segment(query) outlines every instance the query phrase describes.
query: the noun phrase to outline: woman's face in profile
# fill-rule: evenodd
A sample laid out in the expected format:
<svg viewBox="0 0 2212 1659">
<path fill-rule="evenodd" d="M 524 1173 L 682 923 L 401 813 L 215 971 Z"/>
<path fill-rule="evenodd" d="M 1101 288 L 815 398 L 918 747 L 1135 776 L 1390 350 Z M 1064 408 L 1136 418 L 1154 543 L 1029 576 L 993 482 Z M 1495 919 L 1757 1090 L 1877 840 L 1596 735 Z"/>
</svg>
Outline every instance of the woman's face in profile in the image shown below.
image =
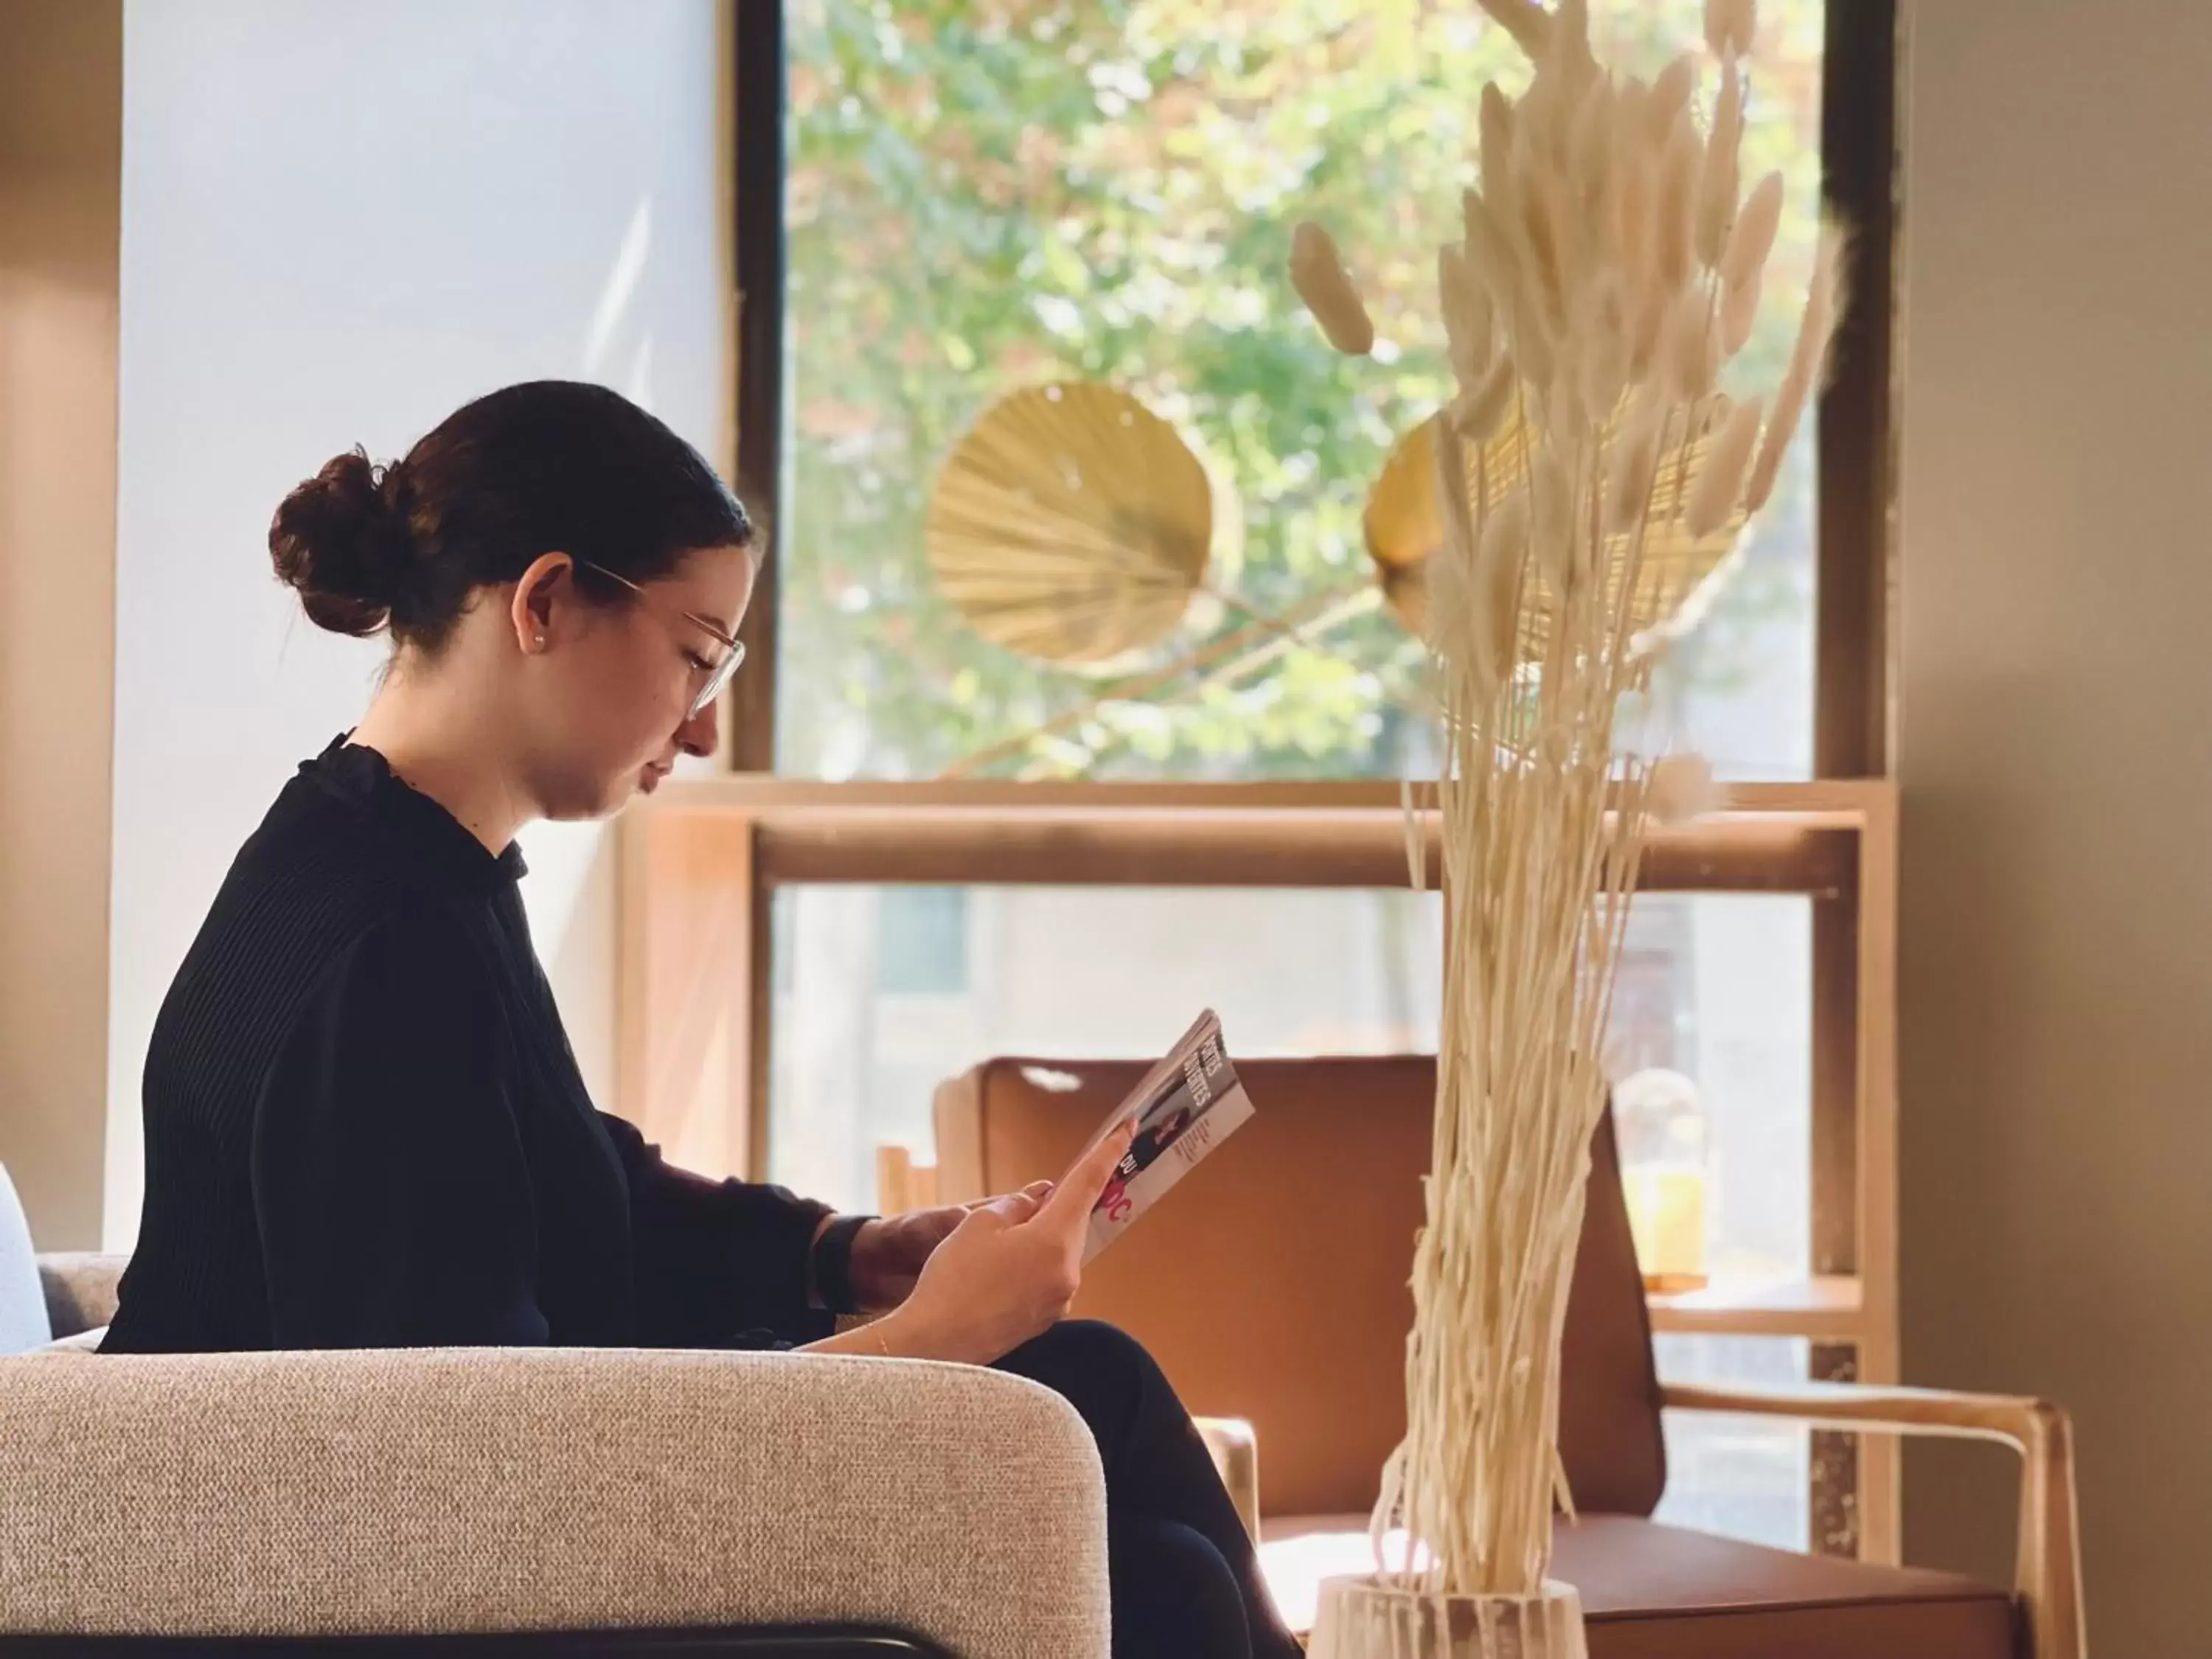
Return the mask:
<svg viewBox="0 0 2212 1659">
<path fill-rule="evenodd" d="M 719 696 L 693 716 L 689 711 L 726 647 L 691 616 L 734 635 L 752 592 L 753 557 L 740 547 L 721 547 L 691 550 L 664 577 L 651 580 L 628 603 L 599 606 L 574 600 L 559 674 L 544 677 L 547 705 L 539 711 L 535 791 L 549 818 L 572 819 L 601 817 L 618 810 L 637 792 L 651 793 L 683 753 L 709 754 L 718 746 Z"/>
</svg>

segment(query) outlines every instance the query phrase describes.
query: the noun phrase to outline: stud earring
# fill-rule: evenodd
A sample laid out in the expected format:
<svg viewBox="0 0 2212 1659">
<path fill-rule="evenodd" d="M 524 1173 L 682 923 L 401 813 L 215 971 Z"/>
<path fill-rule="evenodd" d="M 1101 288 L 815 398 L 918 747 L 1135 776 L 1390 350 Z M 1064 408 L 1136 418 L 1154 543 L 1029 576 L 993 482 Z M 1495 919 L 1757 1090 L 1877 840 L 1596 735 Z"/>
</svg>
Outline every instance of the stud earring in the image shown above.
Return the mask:
<svg viewBox="0 0 2212 1659">
<path fill-rule="evenodd" d="M 534 645 L 536 648 L 542 650 L 546 646 L 546 636 L 541 633 L 534 636 Z"/>
</svg>

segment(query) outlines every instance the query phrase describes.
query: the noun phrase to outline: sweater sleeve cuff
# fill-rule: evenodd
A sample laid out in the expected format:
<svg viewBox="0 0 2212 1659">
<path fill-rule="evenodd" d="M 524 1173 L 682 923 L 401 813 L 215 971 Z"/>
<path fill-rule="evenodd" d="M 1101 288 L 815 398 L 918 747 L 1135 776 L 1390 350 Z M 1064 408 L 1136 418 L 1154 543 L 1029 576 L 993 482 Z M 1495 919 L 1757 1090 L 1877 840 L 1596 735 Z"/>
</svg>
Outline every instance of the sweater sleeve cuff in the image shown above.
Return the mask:
<svg viewBox="0 0 2212 1659">
<path fill-rule="evenodd" d="M 823 1230 L 814 1244 L 812 1260 L 812 1279 L 819 1301 L 830 1313 L 842 1315 L 860 1312 L 851 1276 L 853 1247 L 861 1228 L 877 1217 L 865 1216 L 840 1216 Z"/>
</svg>

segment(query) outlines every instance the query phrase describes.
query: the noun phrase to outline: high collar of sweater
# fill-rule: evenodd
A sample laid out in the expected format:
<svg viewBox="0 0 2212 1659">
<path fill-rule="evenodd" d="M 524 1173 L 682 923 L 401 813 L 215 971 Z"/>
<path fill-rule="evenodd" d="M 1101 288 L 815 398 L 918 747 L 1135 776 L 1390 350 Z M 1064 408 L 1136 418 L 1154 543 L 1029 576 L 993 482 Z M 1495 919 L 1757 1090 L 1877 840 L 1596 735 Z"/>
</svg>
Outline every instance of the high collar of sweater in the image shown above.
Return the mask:
<svg viewBox="0 0 2212 1659">
<path fill-rule="evenodd" d="M 399 779 L 385 757 L 372 747 L 348 742 L 348 734 L 340 734 L 317 758 L 303 763 L 300 771 L 343 800 L 355 805 L 410 854 L 465 888 L 487 891 L 519 880 L 528 871 L 517 842 L 495 855 L 441 804 Z"/>
</svg>

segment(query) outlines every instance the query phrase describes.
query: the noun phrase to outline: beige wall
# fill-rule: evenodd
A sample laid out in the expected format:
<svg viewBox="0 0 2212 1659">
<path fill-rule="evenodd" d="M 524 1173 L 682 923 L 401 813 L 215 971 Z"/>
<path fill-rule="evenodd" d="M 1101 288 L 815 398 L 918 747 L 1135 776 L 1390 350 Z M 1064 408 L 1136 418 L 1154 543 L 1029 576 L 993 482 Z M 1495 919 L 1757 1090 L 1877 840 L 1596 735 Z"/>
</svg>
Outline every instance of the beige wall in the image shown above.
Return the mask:
<svg viewBox="0 0 2212 1659">
<path fill-rule="evenodd" d="M 2080 1430 L 2092 1636 L 2106 1655 L 2197 1655 L 2212 1647 L 2212 1573 L 2204 1567 L 2212 1474 L 2212 8 L 2143 0 L 1931 0 L 1911 8 L 1902 419 L 1903 1240 L 1905 1364 L 1915 1380 L 2046 1393 L 2075 1408 Z M 1990 1471 L 1937 1458 L 1910 1466 L 1908 1543 L 1937 1557 L 1990 1561 L 2008 1522 Z"/>
<path fill-rule="evenodd" d="M 106 1073 L 106 999 L 122 42 L 120 0 L 0 0 L 0 1158 L 14 1176 L 42 1247 L 93 1246 L 99 1239 Z"/>
</svg>

